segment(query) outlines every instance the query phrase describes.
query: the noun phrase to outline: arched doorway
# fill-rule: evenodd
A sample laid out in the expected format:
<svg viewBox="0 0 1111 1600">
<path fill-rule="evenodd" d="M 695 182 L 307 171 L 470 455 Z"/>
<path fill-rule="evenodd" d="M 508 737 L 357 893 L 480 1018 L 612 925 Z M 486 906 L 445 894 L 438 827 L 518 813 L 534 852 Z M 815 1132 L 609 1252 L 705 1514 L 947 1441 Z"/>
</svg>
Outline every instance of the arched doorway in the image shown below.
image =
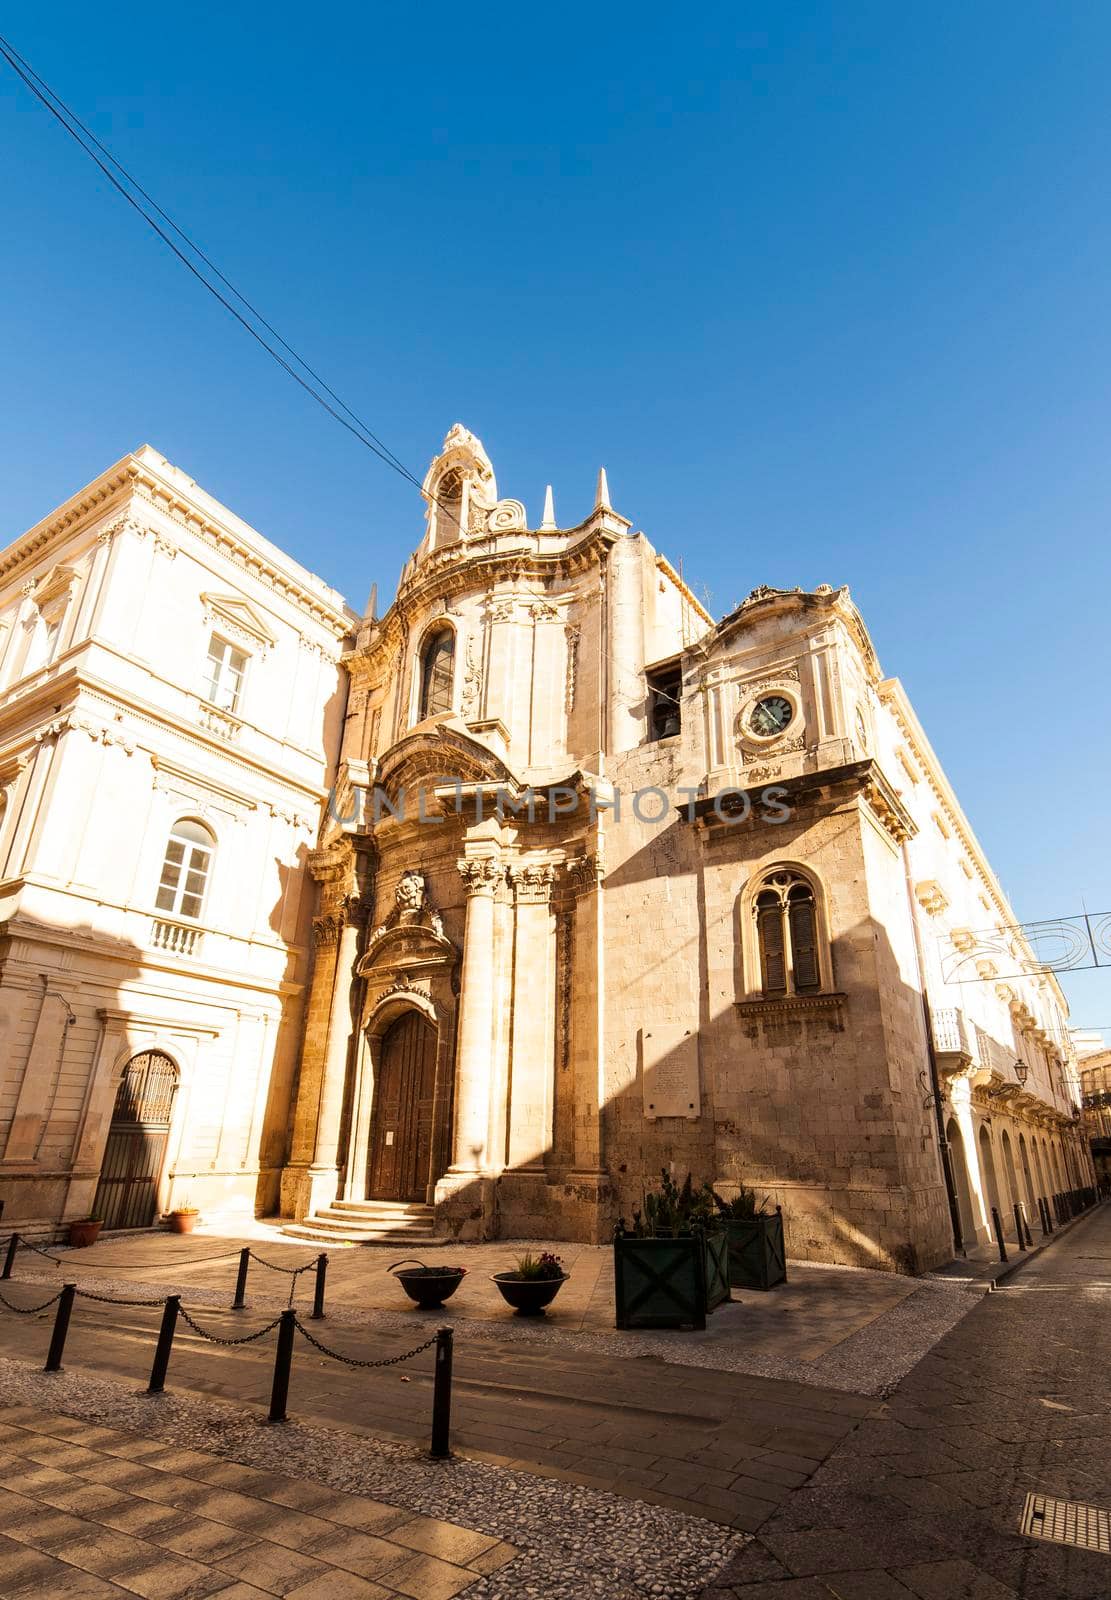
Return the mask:
<svg viewBox="0 0 1111 1600">
<path fill-rule="evenodd" d="M 963 1139 L 956 1119 L 950 1119 L 946 1132 L 951 1158 L 951 1164 L 961 1222 L 961 1231 L 967 1245 L 976 1241 L 977 1234 L 968 1179 Z"/>
<path fill-rule="evenodd" d="M 987 1190 L 988 1204 L 998 1212 L 1002 1221 L 1003 1209 L 1001 1203 L 990 1133 L 982 1123 L 979 1134 L 979 1145 L 981 1174 Z"/>
<path fill-rule="evenodd" d="M 1026 1142 L 1024 1134 L 1019 1133 L 1019 1149 L 1020 1161 L 1023 1173 L 1026 1195 L 1030 1210 L 1029 1216 L 1035 1215 L 1037 1211 L 1037 1195 L 1032 1178 Z"/>
<path fill-rule="evenodd" d="M 437 1029 L 419 1011 L 407 1010 L 393 1022 L 381 1039 L 375 1071 L 366 1198 L 376 1200 L 425 1201 L 429 1182 L 433 1138 Z"/>
<path fill-rule="evenodd" d="M 133 1057 L 125 1066 L 118 1086 L 93 1212 L 104 1219 L 105 1228 L 148 1228 L 154 1219 L 178 1079 L 177 1069 L 170 1057 L 159 1051 L 147 1051 Z"/>
<path fill-rule="evenodd" d="M 1000 1138 L 1003 1160 L 1005 1181 L 1009 1190 L 1008 1213 L 1004 1218 L 1005 1228 L 1010 1229 L 1013 1222 L 1013 1205 L 1020 1203 L 1022 1198 L 1017 1178 L 1012 1146 L 1008 1131 L 1003 1128 Z"/>
</svg>

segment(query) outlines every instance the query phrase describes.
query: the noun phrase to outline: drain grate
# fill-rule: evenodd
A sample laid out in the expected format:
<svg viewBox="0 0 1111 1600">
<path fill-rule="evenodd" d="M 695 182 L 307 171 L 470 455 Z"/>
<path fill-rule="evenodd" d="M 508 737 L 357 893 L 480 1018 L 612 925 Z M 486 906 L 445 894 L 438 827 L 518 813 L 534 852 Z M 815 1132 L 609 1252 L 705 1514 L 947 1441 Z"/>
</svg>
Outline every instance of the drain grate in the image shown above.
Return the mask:
<svg viewBox="0 0 1111 1600">
<path fill-rule="evenodd" d="M 1039 1494 L 1027 1494 L 1020 1529 L 1023 1535 L 1111 1555 L 1111 1511 L 1094 1506 L 1057 1499 Z"/>
</svg>

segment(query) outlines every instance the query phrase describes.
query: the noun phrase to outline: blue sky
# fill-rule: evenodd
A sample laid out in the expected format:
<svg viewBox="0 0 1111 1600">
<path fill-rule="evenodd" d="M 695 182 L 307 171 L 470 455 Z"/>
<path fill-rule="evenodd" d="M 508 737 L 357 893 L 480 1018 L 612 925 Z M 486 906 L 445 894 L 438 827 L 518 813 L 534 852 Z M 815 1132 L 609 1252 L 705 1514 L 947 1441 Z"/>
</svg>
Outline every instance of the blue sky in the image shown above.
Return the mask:
<svg viewBox="0 0 1111 1600">
<path fill-rule="evenodd" d="M 598 464 L 606 463 L 615 503 L 671 557 L 719 616 L 756 584 L 849 583 L 887 671 L 902 678 L 1020 917 L 1109 909 L 1107 671 L 1111 223 L 1109 219 L 1111 11 L 1099 4 L 585 6 L 329 6 L 51 7 L 10 0 L 2 27 L 14 45 L 419 476 L 455 419 L 481 434 L 504 493 L 524 500 L 535 518 L 548 480 L 565 524 L 586 515 Z M 361 606 L 374 579 L 386 599 L 423 526 L 418 498 L 306 399 L 190 279 L 5 69 L 0 76 L 0 159 L 5 245 L 0 254 L 0 348 L 6 401 L 0 443 L 0 538 L 4 543 L 127 450 L 146 440 Z M 1076 1021 L 1111 1026 L 1111 975 L 1070 980 Z"/>
</svg>

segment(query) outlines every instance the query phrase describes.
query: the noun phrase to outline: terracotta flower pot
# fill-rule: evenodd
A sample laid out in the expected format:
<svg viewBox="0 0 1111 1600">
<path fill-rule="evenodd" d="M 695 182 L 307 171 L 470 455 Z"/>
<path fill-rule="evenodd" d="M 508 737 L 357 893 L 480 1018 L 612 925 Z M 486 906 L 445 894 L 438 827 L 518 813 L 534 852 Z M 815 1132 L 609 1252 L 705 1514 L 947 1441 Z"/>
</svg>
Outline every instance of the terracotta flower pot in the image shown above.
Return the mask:
<svg viewBox="0 0 1111 1600">
<path fill-rule="evenodd" d="M 193 1232 L 199 1217 L 197 1211 L 174 1211 L 169 1214 L 169 1221 L 170 1231 L 183 1234 Z"/>
<path fill-rule="evenodd" d="M 93 1245 L 96 1241 L 103 1225 L 103 1219 L 82 1219 L 71 1221 L 68 1226 L 68 1241 L 71 1246 L 78 1247 L 85 1247 Z"/>
</svg>

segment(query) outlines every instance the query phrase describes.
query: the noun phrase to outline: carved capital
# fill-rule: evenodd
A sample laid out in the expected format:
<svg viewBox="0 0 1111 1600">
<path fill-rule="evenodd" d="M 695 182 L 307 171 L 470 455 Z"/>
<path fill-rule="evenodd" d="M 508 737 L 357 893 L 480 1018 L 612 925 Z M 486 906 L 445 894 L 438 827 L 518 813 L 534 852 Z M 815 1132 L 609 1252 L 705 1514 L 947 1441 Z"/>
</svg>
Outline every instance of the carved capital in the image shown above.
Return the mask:
<svg viewBox="0 0 1111 1600">
<path fill-rule="evenodd" d="M 518 904 L 546 904 L 551 898 L 555 867 L 549 863 L 530 863 L 509 866 L 508 877 Z"/>
<path fill-rule="evenodd" d="M 604 880 L 604 862 L 600 852 L 593 852 L 569 859 L 566 864 L 568 876 L 573 887 L 577 893 L 587 893 L 600 888 Z"/>
<path fill-rule="evenodd" d="M 504 869 L 498 857 L 468 857 L 457 860 L 457 868 L 462 878 L 467 895 L 486 895 L 492 897 L 500 884 L 504 879 Z"/>
</svg>

